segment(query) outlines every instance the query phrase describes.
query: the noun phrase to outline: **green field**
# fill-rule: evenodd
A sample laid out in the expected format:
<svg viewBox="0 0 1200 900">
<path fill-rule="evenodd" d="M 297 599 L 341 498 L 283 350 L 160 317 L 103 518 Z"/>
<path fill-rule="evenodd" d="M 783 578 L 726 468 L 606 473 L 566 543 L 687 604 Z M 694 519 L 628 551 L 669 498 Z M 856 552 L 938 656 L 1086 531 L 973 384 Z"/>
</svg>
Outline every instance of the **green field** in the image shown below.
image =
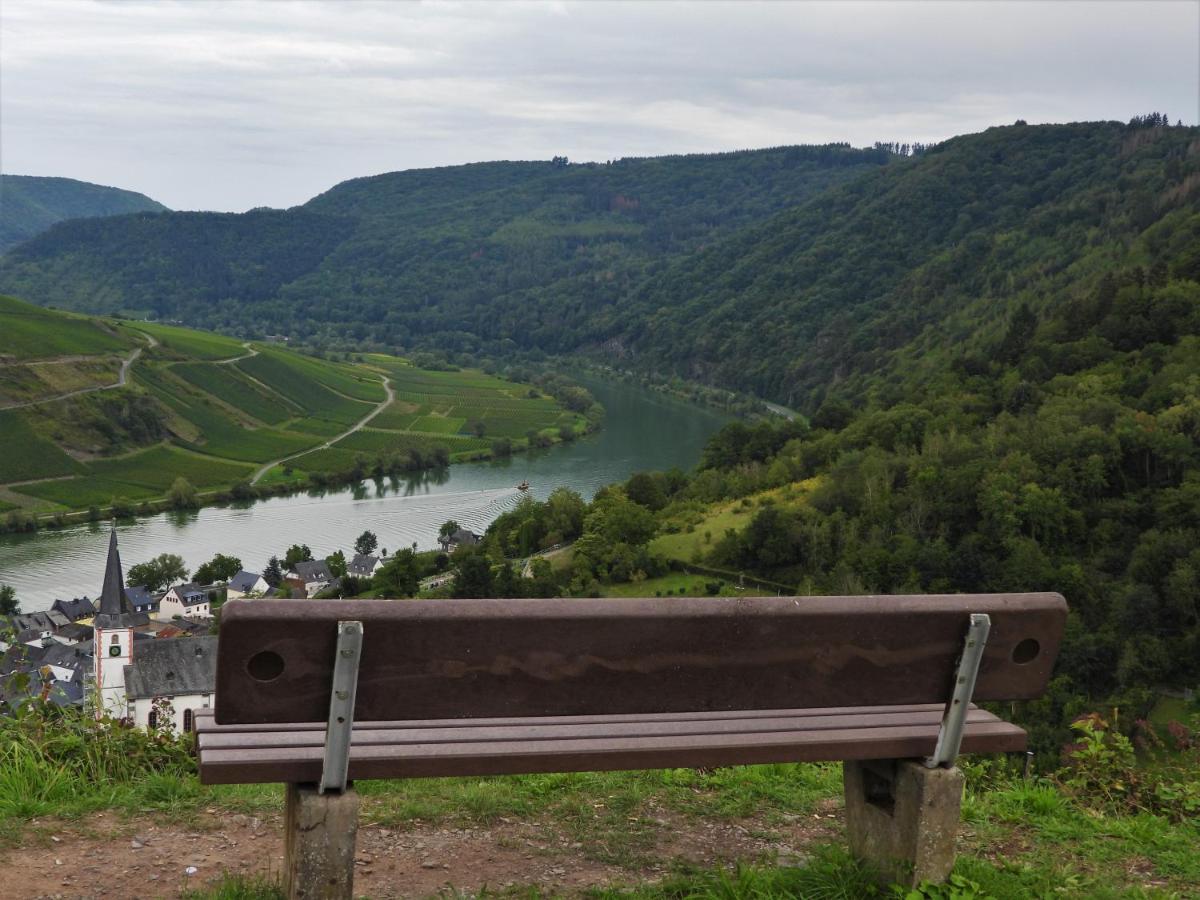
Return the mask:
<svg viewBox="0 0 1200 900">
<path fill-rule="evenodd" d="M 42 482 L 20 488 L 20 492 L 72 508 L 107 504 L 115 500 L 136 501 L 163 497 L 176 477 L 183 477 L 200 490 L 225 487 L 247 477 L 253 467 L 188 452 L 178 448 L 159 446 L 127 456 L 90 462 L 82 466 L 84 474 L 74 478 Z"/>
<path fill-rule="evenodd" d="M 164 492 L 177 477 L 183 477 L 200 488 L 233 483 L 253 471 L 251 466 L 213 458 L 172 447 L 155 447 L 132 455 L 113 459 L 99 460 L 87 464 L 87 469 L 104 479 L 159 489 Z"/>
<path fill-rule="evenodd" d="M 52 442 L 36 435 L 22 414 L 15 410 L 0 410 L 0 433 L 3 443 L 3 450 L 0 454 L 0 483 L 7 483 L 73 474 L 81 470 L 81 466 Z"/>
<path fill-rule="evenodd" d="M 139 322 L 130 322 L 129 327 L 149 334 L 159 341 L 163 349 L 174 354 L 197 360 L 211 360 L 228 359 L 242 355 L 247 352 L 239 341 L 222 335 L 155 323 Z"/>
<path fill-rule="evenodd" d="M 235 365 L 311 414 L 350 425 L 369 414 L 373 405 L 335 393 L 324 381 L 313 378 L 314 361 L 276 351 L 263 351 L 260 355 L 239 361 Z M 383 388 L 379 386 L 379 400 L 384 399 Z M 339 381 L 338 377 L 330 376 L 326 381 Z"/>
<path fill-rule="evenodd" d="M 427 415 L 416 418 L 408 428 L 413 431 L 444 434 L 455 434 L 465 425 L 467 420 L 463 418 L 448 416 Z"/>
<path fill-rule="evenodd" d="M 0 296 L 0 356 L 20 359 L 49 358 L 68 355 L 99 355 L 125 353 L 144 342 L 132 335 L 122 333 L 113 325 L 99 320 L 42 309 L 10 297 Z"/>
<path fill-rule="evenodd" d="M 316 382 L 340 394 L 372 403 L 379 403 L 387 397 L 379 375 L 359 367 L 307 357 L 294 353 L 269 349 L 259 346 L 259 355 L 243 362 L 248 370 L 257 365 L 265 365 L 251 360 L 271 360 L 287 368 L 295 377 Z"/>
<path fill-rule="evenodd" d="M 303 478 L 305 474 L 340 474 L 385 456 L 390 462 L 413 451 L 424 457 L 443 447 L 454 461 L 488 454 L 494 437 L 523 438 L 529 431 L 555 432 L 564 423 L 576 428 L 583 421 L 529 387 L 471 370 L 449 372 L 420 370 L 403 359 L 371 354 L 365 364 L 333 362 L 273 346 L 246 347 L 233 338 L 168 325 L 91 320 L 0 299 L 0 353 L 17 359 L 39 354 L 42 346 L 63 354 L 53 362 L 64 388 L 85 385 L 99 358 L 116 365 L 112 350 L 144 345 L 125 387 L 97 389 L 68 400 L 35 404 L 26 411 L 0 410 L 0 486 L 7 490 L 5 503 L 41 513 L 163 498 L 177 476 L 201 491 L 225 488 L 251 477 L 262 463 L 296 456 L 286 464 Z M 385 400 L 384 374 L 398 386 L 401 396 L 361 430 L 337 439 Z M 14 374 L 13 391 L 26 391 L 29 377 Z M 267 475 L 267 483 L 279 482 L 282 467 Z M 145 336 L 152 335 L 161 346 L 148 347 Z M 332 440 L 333 447 L 311 449 Z M 475 435 L 482 422 L 485 436 Z"/>
<path fill-rule="evenodd" d="M 172 372 L 190 383 L 266 424 L 276 425 L 291 419 L 298 411 L 277 395 L 270 395 L 230 365 L 214 365 L 199 363 L 189 363 L 172 366 Z"/>
<path fill-rule="evenodd" d="M 403 451 L 413 448 L 426 452 L 437 446 L 444 446 L 452 453 L 485 449 L 489 446 L 488 441 L 451 434 L 435 435 L 387 431 L 379 431 L 365 428 L 348 436 L 335 444 L 336 448 L 370 452 L 380 452 Z"/>
<path fill-rule="evenodd" d="M 784 507 L 798 503 L 818 484 L 818 479 L 810 479 L 784 488 L 759 493 L 745 499 L 714 505 L 701 513 L 691 514 L 683 513 L 668 524 L 675 530 L 658 535 L 650 544 L 651 550 L 668 558 L 692 563 L 699 555 L 712 549 L 712 544 L 721 538 L 727 530 L 741 531 L 758 511 L 763 501 L 775 502 Z"/>
<path fill-rule="evenodd" d="M 92 476 L 83 476 L 60 480 L 42 482 L 21 487 L 20 493 L 59 505 L 68 509 L 84 509 L 90 506 L 102 507 L 118 501 L 137 501 L 153 499 L 165 493 L 148 487 L 107 480 Z"/>
</svg>

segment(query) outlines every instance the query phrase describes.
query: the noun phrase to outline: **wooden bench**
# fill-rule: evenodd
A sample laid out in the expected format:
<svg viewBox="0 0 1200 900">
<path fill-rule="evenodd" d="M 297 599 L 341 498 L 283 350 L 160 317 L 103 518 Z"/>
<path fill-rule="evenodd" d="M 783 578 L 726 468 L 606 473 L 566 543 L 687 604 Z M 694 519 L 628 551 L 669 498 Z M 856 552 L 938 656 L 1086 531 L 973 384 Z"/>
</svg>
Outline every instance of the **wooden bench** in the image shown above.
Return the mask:
<svg viewBox="0 0 1200 900">
<path fill-rule="evenodd" d="M 847 828 L 853 852 L 877 864 L 885 877 L 905 880 L 944 879 L 952 864 L 963 778 L 954 765 L 956 754 L 1022 751 L 1026 732 L 970 702 L 1031 699 L 1045 691 L 1067 619 L 1065 600 L 1056 593 L 1029 594 L 841 597 L 386 601 L 234 600 L 222 609 L 215 713 L 195 717 L 200 775 L 204 783 L 287 783 L 285 887 L 290 897 L 351 897 L 357 806 L 352 780 L 713 766 L 800 761 L 844 762 Z"/>
</svg>

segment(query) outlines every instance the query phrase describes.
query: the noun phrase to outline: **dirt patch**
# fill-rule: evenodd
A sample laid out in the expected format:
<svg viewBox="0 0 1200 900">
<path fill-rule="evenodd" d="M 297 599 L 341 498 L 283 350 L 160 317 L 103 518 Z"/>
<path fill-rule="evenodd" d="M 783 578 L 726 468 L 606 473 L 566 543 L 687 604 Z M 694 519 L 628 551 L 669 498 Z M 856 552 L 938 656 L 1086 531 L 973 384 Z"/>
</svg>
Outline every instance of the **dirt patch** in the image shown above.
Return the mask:
<svg viewBox="0 0 1200 900">
<path fill-rule="evenodd" d="M 526 885 L 572 894 L 585 888 L 658 879 L 682 863 L 706 866 L 740 860 L 776 859 L 783 864 L 802 864 L 809 844 L 835 839 L 841 828 L 840 815 L 831 807 L 813 814 L 789 816 L 769 822 L 754 819 L 730 821 L 690 820 L 663 812 L 631 823 L 648 831 L 650 852 L 637 857 L 644 862 L 619 864 L 605 861 L 605 847 L 601 843 L 569 838 L 554 823 L 502 821 L 486 827 L 444 828 L 425 826 L 405 830 L 383 827 L 365 820 L 359 830 L 355 893 L 378 900 L 428 896 L 450 889 L 466 892 Z M 205 888 L 226 873 L 279 875 L 284 859 L 280 818 L 206 813 L 191 828 L 164 824 L 149 817 L 126 819 L 107 813 L 68 823 L 45 821 L 32 823 L 20 846 L 0 853 L 4 873 L 0 895 L 10 900 L 97 898 L 177 898 L 185 888 Z"/>
</svg>

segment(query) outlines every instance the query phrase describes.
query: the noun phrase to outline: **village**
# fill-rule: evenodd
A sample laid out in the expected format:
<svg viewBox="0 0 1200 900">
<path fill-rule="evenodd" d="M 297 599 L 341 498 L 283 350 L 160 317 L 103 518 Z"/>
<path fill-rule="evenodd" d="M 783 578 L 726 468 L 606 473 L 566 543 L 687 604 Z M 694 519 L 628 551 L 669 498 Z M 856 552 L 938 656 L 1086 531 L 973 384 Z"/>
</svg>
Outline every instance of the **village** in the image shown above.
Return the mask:
<svg viewBox="0 0 1200 900">
<path fill-rule="evenodd" d="M 324 559 L 313 559 L 304 545 L 291 547 L 283 562 L 273 556 L 262 573 L 241 570 L 240 561 L 221 555 L 192 574 L 221 577 L 178 582 L 161 591 L 160 585 L 126 584 L 115 528 L 110 531 L 106 564 L 98 598 L 83 597 L 55 601 L 48 610 L 0 616 L 0 709 L 9 712 L 32 700 L 91 710 L 97 718 L 110 717 L 142 728 L 178 734 L 191 731 L 196 711 L 214 707 L 220 606 L 234 599 L 308 598 L 352 596 L 370 589 L 373 577 L 388 563 L 387 549 L 378 549 L 376 536 L 368 531 L 359 536 L 349 559 L 340 550 Z M 453 578 L 448 559 L 459 547 L 478 545 L 480 535 L 447 521 L 439 533 L 435 567 L 441 570 L 418 581 L 420 590 L 437 590 Z M 129 568 L 130 575 L 161 574 L 167 554 L 145 564 Z M 221 571 L 232 564 L 237 563 L 237 572 Z M 171 575 L 184 571 L 177 562 Z"/>
</svg>

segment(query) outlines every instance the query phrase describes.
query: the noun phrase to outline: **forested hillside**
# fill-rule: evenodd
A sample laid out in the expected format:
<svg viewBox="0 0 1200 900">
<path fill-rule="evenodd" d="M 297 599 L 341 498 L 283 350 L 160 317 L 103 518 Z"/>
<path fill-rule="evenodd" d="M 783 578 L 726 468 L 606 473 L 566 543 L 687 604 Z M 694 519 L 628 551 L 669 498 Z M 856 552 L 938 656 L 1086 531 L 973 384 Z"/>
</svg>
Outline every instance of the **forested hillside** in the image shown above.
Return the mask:
<svg viewBox="0 0 1200 900">
<path fill-rule="evenodd" d="M 7 175 L 0 175 L 0 253 L 66 219 L 100 217 L 129 213 L 166 211 L 167 207 L 139 193 L 65 178 Z"/>
<path fill-rule="evenodd" d="M 610 315 L 652 270 L 895 158 L 888 149 L 854 150 L 844 144 L 574 165 L 565 161 L 485 164 L 395 173 L 345 182 L 303 206 L 286 211 L 258 210 L 241 215 L 191 213 L 63 223 L 0 262 L 0 283 L 12 294 L 88 312 L 131 311 L 252 336 L 282 332 L 301 339 L 323 338 L 373 342 L 381 348 L 433 347 L 456 350 L 530 348 L 564 352 L 586 345 L 597 329 L 590 323 Z"/>
<path fill-rule="evenodd" d="M 1021 711 L 1021 720 L 1037 725 L 1043 751 L 1065 742 L 1070 719 L 1097 708 L 1120 707 L 1128 727 L 1154 707 L 1159 687 L 1194 687 L 1200 676 L 1200 276 L 1195 267 L 1197 218 L 1161 222 L 1144 238 L 1155 253 L 1153 266 L 1118 268 L 1065 303 L 1040 313 L 1024 304 L 998 324 L 994 337 L 943 350 L 941 367 L 929 366 L 901 381 L 891 374 L 860 375 L 855 383 L 861 406 L 828 399 L 809 423 L 730 425 L 709 444 L 700 471 L 692 477 L 640 476 L 625 487 L 629 497 L 656 511 L 666 536 L 647 549 L 668 553 L 678 545 L 691 548 L 684 560 L 733 573 L 750 572 L 810 594 L 1057 590 L 1069 598 L 1069 630 L 1049 697 Z"/>
<path fill-rule="evenodd" d="M 697 472 L 639 473 L 622 486 L 607 487 L 589 504 L 560 490 L 543 503 L 527 502 L 495 520 L 475 557 L 457 553 L 457 596 L 716 594 L 763 589 L 800 595 L 1060 591 L 1071 607 L 1067 636 L 1048 696 L 1011 713 L 1034 728 L 1038 748 L 1051 758 L 1070 738 L 1069 722 L 1083 713 L 1118 707 L 1126 729 L 1155 709 L 1161 688 L 1193 688 L 1200 679 L 1200 275 L 1192 268 L 1197 242 L 1163 221 L 1145 237 L 1157 252 L 1150 270 L 1135 266 L 1113 270 L 1072 300 L 1042 314 L 1023 304 L 999 322 L 994 337 L 944 351 L 944 363 L 899 380 L 888 374 L 862 375 L 855 381 L 861 405 L 827 399 L 810 421 L 731 423 L 711 440 Z M 522 581 L 503 560 L 557 545 L 574 540 L 571 550 L 531 566 L 532 581 Z"/>
<path fill-rule="evenodd" d="M 235 215 L 183 214 L 67 222 L 25 244 L 0 261 L 0 289 L 86 311 L 134 310 L 251 336 L 282 331 L 304 340 L 510 358 L 516 351 L 584 352 L 617 365 L 746 390 L 812 412 L 829 393 L 860 400 L 877 372 L 903 381 L 940 368 L 961 345 L 983 347 L 1019 305 L 1047 313 L 1094 290 L 1103 272 L 1140 265 L 1148 271 L 1173 241 L 1193 246 L 1174 254 L 1176 270 L 1185 274 L 1200 266 L 1194 215 L 1200 183 L 1200 129 L 1168 126 L 1152 115 L 1130 122 L 994 128 L 905 155 L 888 148 L 798 147 L 730 154 L 621 160 L 610 164 L 494 163 L 388 174 L 345 182 L 300 208 Z"/>
</svg>

